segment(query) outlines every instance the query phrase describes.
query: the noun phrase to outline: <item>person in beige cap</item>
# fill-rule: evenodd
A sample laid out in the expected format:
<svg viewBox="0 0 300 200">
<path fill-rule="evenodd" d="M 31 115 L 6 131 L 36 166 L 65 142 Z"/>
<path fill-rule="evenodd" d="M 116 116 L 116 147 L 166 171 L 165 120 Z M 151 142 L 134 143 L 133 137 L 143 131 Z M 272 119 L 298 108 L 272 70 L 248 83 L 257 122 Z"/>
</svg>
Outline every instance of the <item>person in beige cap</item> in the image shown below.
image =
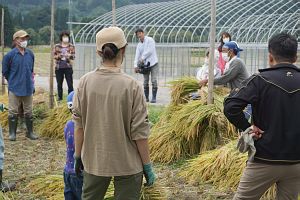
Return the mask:
<svg viewBox="0 0 300 200">
<path fill-rule="evenodd" d="M 143 172 L 146 179 L 146 185 L 151 185 L 155 182 L 155 177 L 150 160 L 149 154 L 148 139 L 150 132 L 146 103 L 143 93 L 142 86 L 134 79 L 121 71 L 121 66 L 124 57 L 127 44 L 124 33 L 120 28 L 113 27 L 103 29 L 97 33 L 96 40 L 97 52 L 102 59 L 102 62 L 96 70 L 88 73 L 81 78 L 73 100 L 73 118 L 75 122 L 75 171 L 78 175 L 84 168 L 83 175 L 84 179 L 83 184 L 82 199 L 86 200 L 103 199 L 113 176 L 114 184 L 115 191 L 114 195 L 116 200 L 139 200 L 143 176 Z"/>
<path fill-rule="evenodd" d="M 25 122 L 27 129 L 26 137 L 32 140 L 39 138 L 33 133 L 32 103 L 32 99 L 34 90 L 34 55 L 32 51 L 26 48 L 28 43 L 29 36 L 27 32 L 23 30 L 20 30 L 13 34 L 13 42 L 15 47 L 4 56 L 2 63 L 2 73 L 8 82 L 9 98 L 9 113 L 8 117 L 9 127 L 9 140 L 14 141 L 16 140 L 16 133 L 18 121 L 18 115 L 19 105 L 22 103 L 25 117 Z"/>
</svg>

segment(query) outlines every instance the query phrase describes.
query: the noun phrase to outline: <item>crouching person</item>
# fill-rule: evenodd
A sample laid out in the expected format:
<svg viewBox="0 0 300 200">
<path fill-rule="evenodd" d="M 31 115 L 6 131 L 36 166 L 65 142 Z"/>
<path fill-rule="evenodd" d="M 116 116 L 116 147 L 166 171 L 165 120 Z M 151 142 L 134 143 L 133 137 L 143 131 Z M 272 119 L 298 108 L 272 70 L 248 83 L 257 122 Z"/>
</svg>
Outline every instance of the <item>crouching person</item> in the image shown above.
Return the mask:
<svg viewBox="0 0 300 200">
<path fill-rule="evenodd" d="M 66 145 L 66 163 L 64 169 L 64 194 L 65 200 L 81 200 L 82 189 L 83 181 L 83 177 L 81 172 L 79 172 L 76 176 L 74 165 L 74 154 L 75 150 L 74 137 L 74 122 L 73 120 L 69 120 L 66 124 L 64 130 L 64 134 Z M 67 103 L 68 107 L 69 108 L 71 112 L 72 110 L 74 91 L 73 91 L 68 95 L 67 99 Z"/>
<path fill-rule="evenodd" d="M 80 80 L 73 102 L 73 118 L 75 122 L 75 171 L 80 172 L 84 165 L 83 178 L 83 184 L 82 199 L 86 200 L 103 199 L 113 177 L 115 190 L 114 195 L 115 200 L 139 200 L 144 173 L 148 187 L 155 182 L 155 175 L 153 171 L 149 156 L 148 138 L 150 132 L 145 99 L 142 86 L 134 79 L 121 71 L 121 65 L 124 57 L 127 44 L 124 33 L 120 28 L 113 27 L 103 29 L 96 34 L 96 40 L 97 52 L 103 61 L 97 69 L 83 76 Z"/>
</svg>

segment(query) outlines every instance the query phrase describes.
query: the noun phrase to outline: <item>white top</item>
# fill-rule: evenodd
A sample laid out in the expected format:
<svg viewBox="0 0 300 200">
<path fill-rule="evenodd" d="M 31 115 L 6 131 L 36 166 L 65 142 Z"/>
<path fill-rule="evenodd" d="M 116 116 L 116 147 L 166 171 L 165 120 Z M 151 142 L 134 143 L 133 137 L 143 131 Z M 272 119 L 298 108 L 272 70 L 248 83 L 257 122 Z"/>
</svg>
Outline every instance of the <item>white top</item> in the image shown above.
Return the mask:
<svg viewBox="0 0 300 200">
<path fill-rule="evenodd" d="M 196 73 L 196 78 L 199 80 L 204 80 L 208 79 L 209 71 L 209 64 L 208 57 L 206 57 L 204 63 L 205 64 L 201 66 L 203 67 L 198 68 L 197 72 Z M 216 49 L 215 51 L 214 58 L 214 77 L 217 78 L 221 76 L 221 71 L 219 67 L 218 68 L 219 53 Z"/>
<path fill-rule="evenodd" d="M 236 56 L 234 56 L 230 61 L 225 64 L 224 72 L 225 74 L 225 70 L 226 72 L 229 68 L 230 63 L 234 62 L 232 61 L 234 60 L 238 57 Z"/>
<path fill-rule="evenodd" d="M 204 65 L 198 69 L 196 74 L 196 78 L 199 80 L 204 80 L 208 79 L 209 71 L 209 67 L 208 65 Z M 219 68 L 215 66 L 214 69 L 214 77 L 217 78 L 221 76 L 221 72 Z"/>
<path fill-rule="evenodd" d="M 143 60 L 145 65 L 147 65 L 148 62 L 150 62 L 150 66 L 152 66 L 158 63 L 158 60 L 155 47 L 155 42 L 152 37 L 145 36 L 144 39 L 143 43 L 141 42 L 138 43 L 136 50 L 135 58 L 134 63 L 134 67 L 138 67 L 137 66 L 139 60 Z"/>
</svg>

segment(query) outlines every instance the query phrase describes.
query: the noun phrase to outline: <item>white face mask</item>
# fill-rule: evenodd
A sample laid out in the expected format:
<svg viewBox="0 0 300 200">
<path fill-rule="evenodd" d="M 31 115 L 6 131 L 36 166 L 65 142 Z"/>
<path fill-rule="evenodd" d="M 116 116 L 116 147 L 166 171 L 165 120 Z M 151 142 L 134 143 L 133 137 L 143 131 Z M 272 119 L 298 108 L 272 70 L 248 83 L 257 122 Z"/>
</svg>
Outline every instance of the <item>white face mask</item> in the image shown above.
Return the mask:
<svg viewBox="0 0 300 200">
<path fill-rule="evenodd" d="M 20 47 L 25 48 L 27 47 L 28 41 L 26 40 L 21 42 L 20 43 Z"/>
<path fill-rule="evenodd" d="M 225 43 L 230 41 L 229 38 L 223 38 L 223 42 Z"/>
<path fill-rule="evenodd" d="M 227 53 L 222 53 L 222 57 L 225 62 L 229 62 L 230 58 Z"/>
<path fill-rule="evenodd" d="M 62 40 L 64 43 L 68 43 L 69 42 L 69 38 L 67 37 L 63 37 Z"/>
</svg>

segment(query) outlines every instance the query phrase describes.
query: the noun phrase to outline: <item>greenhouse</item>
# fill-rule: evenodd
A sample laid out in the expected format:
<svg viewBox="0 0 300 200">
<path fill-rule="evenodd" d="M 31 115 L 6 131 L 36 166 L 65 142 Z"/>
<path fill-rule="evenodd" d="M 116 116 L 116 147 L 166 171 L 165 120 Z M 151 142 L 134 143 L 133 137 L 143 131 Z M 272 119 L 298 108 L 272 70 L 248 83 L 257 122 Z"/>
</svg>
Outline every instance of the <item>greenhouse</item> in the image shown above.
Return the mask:
<svg viewBox="0 0 300 200">
<path fill-rule="evenodd" d="M 210 0 L 183 0 L 154 3 L 130 5 L 116 9 L 116 17 L 117 25 L 124 30 L 129 43 L 125 63 L 127 73 L 132 73 L 133 62 L 137 40 L 135 33 L 136 28 L 140 27 L 144 29 L 147 34 L 155 39 L 159 58 L 160 69 L 160 78 L 166 79 L 188 75 L 193 75 L 196 67 L 200 67 L 203 63 L 204 57 L 203 53 L 209 44 L 210 20 Z M 274 34 L 280 32 L 287 32 L 296 36 L 300 43 L 300 2 L 296 0 L 245 0 L 231 1 L 217 0 L 216 33 L 216 48 L 222 31 L 229 32 L 234 40 L 244 49 L 241 55 L 245 62 L 249 72 L 252 73 L 256 72 L 258 68 L 263 68 L 267 66 L 267 41 Z M 77 60 L 75 70 L 75 75 L 79 76 L 95 68 L 99 62 L 96 58 L 95 47 L 95 34 L 104 27 L 112 26 L 112 13 L 110 12 L 99 17 L 84 25 L 76 35 L 75 38 L 77 49 Z"/>
</svg>

